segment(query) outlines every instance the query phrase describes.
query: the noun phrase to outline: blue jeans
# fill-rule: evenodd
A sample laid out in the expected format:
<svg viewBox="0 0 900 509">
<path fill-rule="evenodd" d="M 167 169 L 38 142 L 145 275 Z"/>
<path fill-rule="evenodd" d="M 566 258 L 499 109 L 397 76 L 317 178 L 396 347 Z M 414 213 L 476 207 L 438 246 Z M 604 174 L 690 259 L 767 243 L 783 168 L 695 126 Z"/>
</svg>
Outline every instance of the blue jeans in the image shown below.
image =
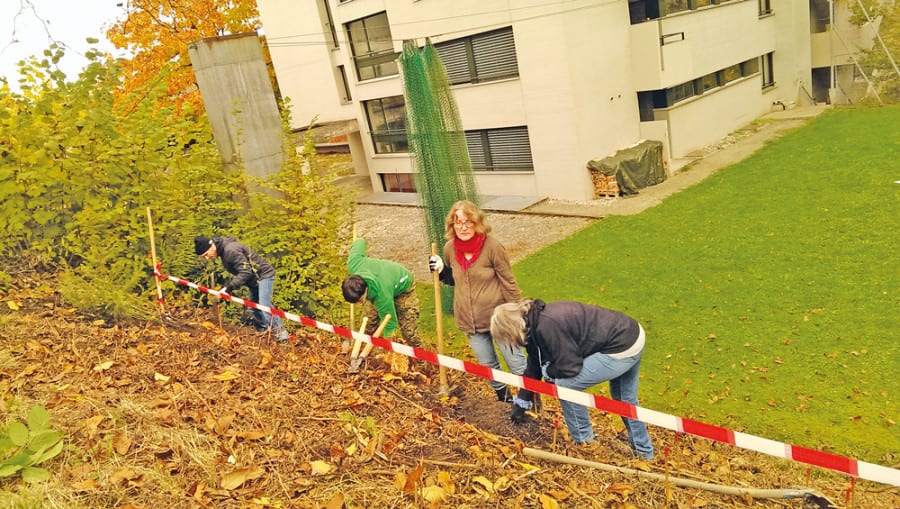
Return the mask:
<svg viewBox="0 0 900 509">
<path fill-rule="evenodd" d="M 524 352 L 521 347 L 510 345 L 497 345 L 497 349 L 489 332 L 468 335 L 469 343 L 480 365 L 486 366 L 495 369 L 502 369 L 496 351 L 498 348 L 511 374 L 521 375 L 525 372 L 526 360 Z M 498 390 L 506 386 L 504 383 L 491 380 L 490 384 L 493 389 Z"/>
<path fill-rule="evenodd" d="M 262 310 L 254 309 L 252 314 L 255 328 L 260 331 L 265 331 L 271 327 L 276 334 L 276 339 L 283 341 L 287 339 L 287 331 L 284 329 L 282 319 Z M 250 300 L 268 307 L 272 308 L 272 298 L 274 290 L 274 277 L 260 280 L 257 286 L 250 288 Z"/>
<path fill-rule="evenodd" d="M 641 353 L 629 358 L 617 359 L 601 353 L 596 353 L 585 358 L 581 371 L 576 377 L 555 379 L 554 383 L 558 386 L 582 391 L 605 381 L 609 381 L 610 396 L 614 399 L 635 405 L 639 404 L 637 398 Z M 593 441 L 595 437 L 587 407 L 574 403 L 562 400 L 561 407 L 566 424 L 573 441 L 577 444 Z M 654 451 L 646 426 L 643 422 L 622 417 L 627 433 L 629 445 L 635 454 L 644 459 L 653 459 Z"/>
</svg>

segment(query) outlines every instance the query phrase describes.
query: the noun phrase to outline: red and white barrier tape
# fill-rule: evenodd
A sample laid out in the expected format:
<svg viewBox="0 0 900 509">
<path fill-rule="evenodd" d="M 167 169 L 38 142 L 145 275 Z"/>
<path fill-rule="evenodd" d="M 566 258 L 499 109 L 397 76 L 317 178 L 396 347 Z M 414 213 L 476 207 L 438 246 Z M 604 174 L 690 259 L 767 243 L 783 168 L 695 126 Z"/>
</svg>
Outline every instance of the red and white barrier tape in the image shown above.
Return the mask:
<svg viewBox="0 0 900 509">
<path fill-rule="evenodd" d="M 563 387 L 435 353 L 421 348 L 393 342 L 385 338 L 375 337 L 262 305 L 227 294 L 221 294 L 222 298 L 252 308 L 268 312 L 280 317 L 342 336 L 370 343 L 375 346 L 433 364 L 460 371 L 490 380 L 494 380 L 542 394 L 623 416 L 674 431 L 686 433 L 769 455 L 836 471 L 864 479 L 900 487 L 900 470 L 817 450 L 767 439 L 633 405 L 628 403 Z M 157 272 L 160 277 L 211 295 L 220 295 L 217 291 L 185 280 Z"/>
</svg>

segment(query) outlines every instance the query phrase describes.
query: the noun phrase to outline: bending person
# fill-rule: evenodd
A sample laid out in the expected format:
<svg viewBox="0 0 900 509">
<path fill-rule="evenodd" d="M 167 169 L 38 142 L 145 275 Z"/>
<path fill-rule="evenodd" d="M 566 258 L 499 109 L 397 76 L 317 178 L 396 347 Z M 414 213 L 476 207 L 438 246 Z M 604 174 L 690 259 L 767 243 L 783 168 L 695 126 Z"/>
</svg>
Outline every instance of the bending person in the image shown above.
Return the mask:
<svg viewBox="0 0 900 509">
<path fill-rule="evenodd" d="M 348 275 L 342 283 L 342 294 L 345 300 L 352 304 L 362 304 L 367 300 L 371 302 L 377 314 L 377 320 L 370 319 L 370 323 L 376 327 L 386 315 L 390 313 L 390 318 L 383 332 L 383 337 L 390 338 L 399 329 L 406 344 L 420 346 L 417 327 L 418 315 L 418 300 L 413 283 L 413 274 L 402 265 L 391 261 L 366 256 L 367 244 L 364 238 L 358 237 L 352 242 L 347 261 Z"/>
<path fill-rule="evenodd" d="M 470 346 L 480 364 L 495 369 L 501 368 L 497 352 L 498 348 L 512 374 L 522 375 L 525 368 L 525 356 L 521 347 L 508 343 L 495 346 L 490 330 L 490 315 L 498 304 L 520 301 L 521 294 L 504 247 L 493 237 L 489 235 L 491 228 L 485 221 L 485 214 L 472 201 L 462 200 L 453 204 L 446 219 L 445 234 L 448 241 L 443 248 L 443 258 L 435 255 L 429 259 L 429 269 L 433 272 L 438 272 L 443 283 L 454 287 L 453 309 L 457 327 L 467 335 Z M 497 381 L 490 381 L 499 401 L 511 401 L 511 395 L 506 385 Z"/>
<path fill-rule="evenodd" d="M 496 342 L 525 347 L 528 354 L 526 377 L 554 383 L 558 386 L 582 391 L 608 380 L 610 394 L 613 399 L 637 405 L 640 365 L 645 339 L 644 329 L 634 319 L 620 312 L 600 307 L 569 301 L 546 303 L 540 300 L 527 299 L 522 302 L 503 304 L 496 308 L 491 319 L 491 332 Z M 576 445 L 594 443 L 595 437 L 587 407 L 562 399 L 561 407 L 569 433 Z M 643 422 L 622 417 L 627 431 L 627 439 L 633 453 L 641 459 L 651 460 L 655 453 L 646 426 Z M 511 419 L 515 424 L 525 422 L 525 410 L 532 407 L 533 392 L 522 388 L 514 401 Z"/>
<path fill-rule="evenodd" d="M 246 286 L 250 292 L 250 300 L 257 303 L 271 308 L 276 272 L 272 265 L 245 245 L 239 242 L 233 237 L 221 238 L 217 237 L 213 238 L 199 236 L 194 239 L 195 254 L 207 260 L 214 260 L 217 256 L 221 259 L 223 267 L 233 276 L 218 293 L 230 293 L 239 287 Z M 252 309 L 253 322 L 257 331 L 265 331 L 271 328 L 275 335 L 276 342 L 288 342 L 289 336 L 280 317 L 258 309 Z"/>
</svg>

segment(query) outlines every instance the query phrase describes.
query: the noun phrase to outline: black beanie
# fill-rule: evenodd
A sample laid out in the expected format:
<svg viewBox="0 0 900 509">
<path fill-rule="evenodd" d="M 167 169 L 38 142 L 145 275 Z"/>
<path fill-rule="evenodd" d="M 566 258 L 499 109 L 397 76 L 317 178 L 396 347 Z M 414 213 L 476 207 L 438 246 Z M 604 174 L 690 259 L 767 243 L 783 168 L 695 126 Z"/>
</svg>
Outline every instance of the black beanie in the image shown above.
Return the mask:
<svg viewBox="0 0 900 509">
<path fill-rule="evenodd" d="M 201 255 L 209 249 L 212 244 L 212 239 L 202 236 L 197 236 L 194 240 L 194 249 L 196 255 Z"/>
</svg>

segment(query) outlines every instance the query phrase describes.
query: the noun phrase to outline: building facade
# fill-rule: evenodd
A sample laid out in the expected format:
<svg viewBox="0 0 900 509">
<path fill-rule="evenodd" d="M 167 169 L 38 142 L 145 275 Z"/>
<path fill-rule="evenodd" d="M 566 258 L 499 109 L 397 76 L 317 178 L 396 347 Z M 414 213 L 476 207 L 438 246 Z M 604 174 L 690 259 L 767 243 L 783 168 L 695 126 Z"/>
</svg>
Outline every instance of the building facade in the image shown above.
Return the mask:
<svg viewBox="0 0 900 509">
<path fill-rule="evenodd" d="M 487 195 L 548 197 L 565 200 L 593 200 L 595 191 L 585 164 L 648 139 L 663 142 L 663 160 L 668 164 L 718 140 L 774 108 L 813 102 L 811 34 L 816 21 L 808 0 L 490 0 L 258 0 L 260 15 L 282 94 L 289 99 L 295 127 L 302 128 L 314 121 L 346 133 L 357 174 L 369 176 L 374 191 L 414 192 L 413 165 L 406 140 L 403 84 L 397 57 L 405 40 L 431 41 L 437 49 L 451 80 L 480 192 Z"/>
</svg>

